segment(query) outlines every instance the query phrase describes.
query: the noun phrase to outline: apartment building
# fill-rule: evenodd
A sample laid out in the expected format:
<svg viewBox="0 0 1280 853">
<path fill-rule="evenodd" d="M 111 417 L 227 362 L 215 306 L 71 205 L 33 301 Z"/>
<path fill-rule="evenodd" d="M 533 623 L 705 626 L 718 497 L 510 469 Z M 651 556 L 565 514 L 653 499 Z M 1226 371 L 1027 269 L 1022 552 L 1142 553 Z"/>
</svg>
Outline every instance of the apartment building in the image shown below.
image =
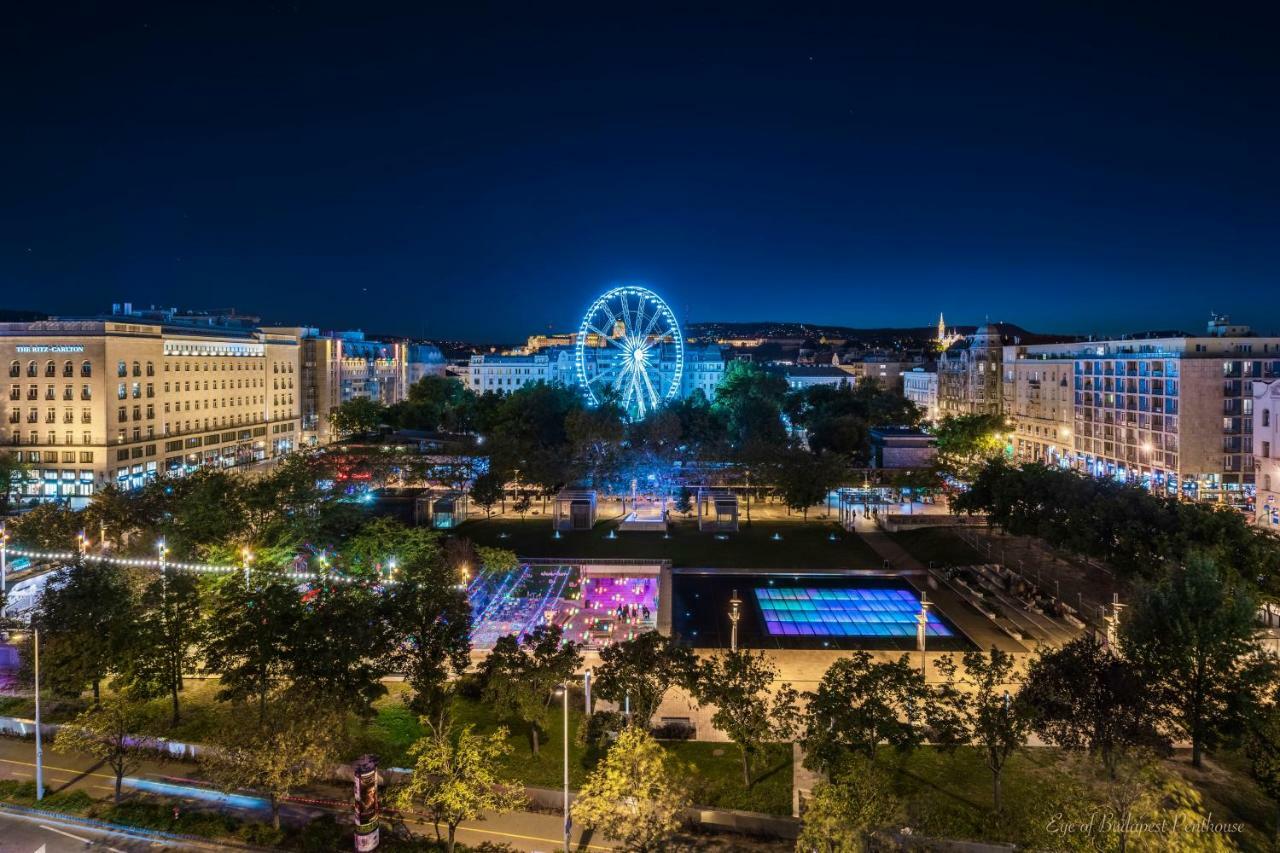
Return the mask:
<svg viewBox="0 0 1280 853">
<path fill-rule="evenodd" d="M 939 420 L 939 382 L 937 370 L 919 366 L 901 374 L 903 393 L 905 398 L 915 404 L 920 411 L 924 413 L 924 417 L 927 422 L 934 423 Z"/>
<path fill-rule="evenodd" d="M 324 332 L 312 327 L 284 327 L 267 330 L 295 336 L 299 340 L 301 373 L 301 426 L 303 440 L 309 445 L 326 444 L 334 439 L 329 417 L 342 403 L 361 397 L 375 400 L 385 405 L 391 405 L 406 399 L 410 376 L 409 361 L 410 344 L 403 341 L 381 341 L 367 339 L 362 331 Z"/>
<path fill-rule="evenodd" d="M 1253 413 L 1253 451 L 1255 471 L 1256 497 L 1255 524 L 1271 531 L 1280 531 L 1280 378 L 1269 381 L 1252 381 Z"/>
<path fill-rule="evenodd" d="M 1280 377 L 1280 338 L 1252 337 L 1246 327 L 1232 326 L 1227 318 L 1214 318 L 1205 336 L 1158 334 L 1102 341 L 1005 347 L 1004 381 L 1015 383 L 1003 396 L 1025 459 L 1038 459 L 1141 485 L 1161 493 L 1193 499 L 1223 501 L 1242 506 L 1251 505 L 1254 491 L 1254 379 L 1269 382 Z M 1066 420 L 1065 377 L 1071 389 L 1070 424 Z"/>
<path fill-rule="evenodd" d="M 127 307 L 107 317 L 0 324 L 0 361 L 8 380 L 7 393 L 0 397 L 0 443 L 28 468 L 32 477 L 23 488 L 23 498 L 64 499 L 78 506 L 109 483 L 131 490 L 161 475 L 180 475 L 203 465 L 240 466 L 282 455 L 295 448 L 299 434 L 299 340 L 212 316 L 178 316 L 176 312 L 134 313 Z"/>
<path fill-rule="evenodd" d="M 940 417 L 975 414 L 998 414 L 1002 404 L 1001 387 L 1002 348 L 1006 342 L 998 325 L 989 323 L 979 327 L 975 333 L 956 340 L 940 355 L 938 363 L 938 411 Z"/>
</svg>

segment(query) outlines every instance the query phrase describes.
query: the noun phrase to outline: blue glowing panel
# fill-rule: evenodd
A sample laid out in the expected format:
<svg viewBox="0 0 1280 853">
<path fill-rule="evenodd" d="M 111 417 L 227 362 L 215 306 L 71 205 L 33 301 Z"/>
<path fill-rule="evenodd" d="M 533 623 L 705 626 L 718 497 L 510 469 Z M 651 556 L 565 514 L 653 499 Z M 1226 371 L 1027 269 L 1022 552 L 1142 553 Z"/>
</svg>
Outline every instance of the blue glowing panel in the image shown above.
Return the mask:
<svg viewBox="0 0 1280 853">
<path fill-rule="evenodd" d="M 761 587 L 754 590 L 769 635 L 782 636 L 916 637 L 920 599 L 908 589 L 878 588 L 809 588 Z M 930 609 L 925 633 L 930 637 L 952 637 L 952 632 Z"/>
</svg>

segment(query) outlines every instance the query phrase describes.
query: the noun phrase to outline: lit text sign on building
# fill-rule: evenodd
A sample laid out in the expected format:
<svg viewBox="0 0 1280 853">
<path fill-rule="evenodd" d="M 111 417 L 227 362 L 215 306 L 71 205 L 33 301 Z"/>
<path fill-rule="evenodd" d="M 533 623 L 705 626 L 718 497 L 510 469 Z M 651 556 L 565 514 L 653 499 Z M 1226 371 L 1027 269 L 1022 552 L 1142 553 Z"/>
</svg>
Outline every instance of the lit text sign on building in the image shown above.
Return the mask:
<svg viewBox="0 0 1280 853">
<path fill-rule="evenodd" d="M 55 345 L 17 345 L 14 352 L 21 353 L 73 353 L 84 352 L 85 347 L 83 345 L 69 344 L 59 344 Z"/>
</svg>

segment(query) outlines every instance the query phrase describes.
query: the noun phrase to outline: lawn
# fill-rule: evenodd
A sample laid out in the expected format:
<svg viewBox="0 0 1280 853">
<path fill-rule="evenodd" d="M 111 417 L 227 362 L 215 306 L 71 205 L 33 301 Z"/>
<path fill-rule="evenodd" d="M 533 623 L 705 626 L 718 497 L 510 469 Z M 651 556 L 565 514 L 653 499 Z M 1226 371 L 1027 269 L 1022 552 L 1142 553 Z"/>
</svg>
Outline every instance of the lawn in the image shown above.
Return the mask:
<svg viewBox="0 0 1280 853">
<path fill-rule="evenodd" d="M 1088 820 L 1091 815 L 1114 808 L 1109 786 L 1094 762 L 1047 748 L 1021 750 L 1011 758 L 1004 773 L 1004 812 L 997 818 L 992 812 L 992 779 L 979 750 L 964 747 L 949 754 L 925 747 L 903 758 L 883 750 L 876 761 L 891 775 L 893 791 L 904 803 L 904 820 L 916 834 L 946 838 L 1012 842 L 1028 849 L 1089 849 L 1085 837 L 1055 835 L 1052 828 L 1066 819 Z M 1211 815 L 1215 823 L 1241 823 L 1242 830 L 1225 835 L 1199 835 L 1189 830 L 1162 836 L 1140 833 L 1129 838 L 1131 850 L 1268 850 L 1274 808 L 1247 777 L 1208 761 L 1204 771 L 1191 770 L 1185 756 L 1157 762 L 1142 779 L 1150 800 L 1132 807 L 1133 820 L 1150 820 L 1150 816 L 1186 822 Z M 1095 849 L 1117 849 L 1113 839 Z"/>
<path fill-rule="evenodd" d="M 876 568 L 884 561 L 855 534 L 847 533 L 835 522 L 813 518 L 806 522 L 800 519 L 756 521 L 721 539 L 710 533 L 698 532 L 696 522 L 680 520 L 672 524 L 668 539 L 657 533 L 625 532 L 612 539 L 607 536 L 616 529 L 617 520 L 601 521 L 590 531 L 563 532 L 560 539 L 553 538 L 550 520 L 543 516 L 523 520 L 511 518 L 469 520 L 457 528 L 455 535 L 473 540 L 474 544 L 507 548 L 524 557 L 559 558 L 629 558 L 670 560 L 674 567 L 771 568 Z"/>
<path fill-rule="evenodd" d="M 936 567 L 984 564 L 988 560 L 980 555 L 949 528 L 922 528 L 916 530 L 912 530 L 889 534 L 893 541 L 917 559 L 926 564 L 932 563 Z"/>
<path fill-rule="evenodd" d="M 730 743 L 675 741 L 664 744 L 681 761 L 688 766 L 691 797 L 697 805 L 790 815 L 792 790 L 791 749 L 786 745 L 771 746 L 756 771 L 757 780 L 749 790 L 742 785 L 740 761 L 736 747 Z M 460 696 L 454 701 L 453 716 L 457 725 L 473 725 L 478 732 L 490 732 L 502 725 L 507 727 L 510 750 L 503 763 L 503 773 L 533 787 L 557 789 L 563 785 L 563 718 L 560 703 L 553 703 L 547 727 L 540 733 L 540 754 L 533 754 L 529 727 L 517 721 L 501 720 L 484 701 Z M 355 751 L 376 753 L 383 767 L 409 767 L 412 762 L 406 751 L 423 731 L 416 717 L 403 703 L 403 686 L 396 684 L 389 696 L 377 702 L 375 719 L 355 733 Z M 571 789 L 580 787 L 593 765 L 594 758 L 576 737 L 584 713 L 581 694 L 572 693 L 570 703 L 569 757 Z"/>
</svg>

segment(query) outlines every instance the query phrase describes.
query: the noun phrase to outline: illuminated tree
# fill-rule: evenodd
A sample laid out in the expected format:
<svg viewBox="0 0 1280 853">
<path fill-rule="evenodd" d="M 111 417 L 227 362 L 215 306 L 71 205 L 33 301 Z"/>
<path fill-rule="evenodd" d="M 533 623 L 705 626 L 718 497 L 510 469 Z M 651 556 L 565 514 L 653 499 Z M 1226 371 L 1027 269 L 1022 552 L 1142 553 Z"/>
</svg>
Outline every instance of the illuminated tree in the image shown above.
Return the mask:
<svg viewBox="0 0 1280 853">
<path fill-rule="evenodd" d="M 386 416 L 386 410 L 378 401 L 365 397 L 356 397 L 343 403 L 328 416 L 332 427 L 339 435 L 367 435 L 375 431 Z"/>
<path fill-rule="evenodd" d="M 157 740 L 143 734 L 152 722 L 143 705 L 121 696 L 112 696 L 99 705 L 83 712 L 59 730 L 54 745 L 58 750 L 88 754 L 109 766 L 114 774 L 114 801 L 119 804 L 123 777 L 137 768 L 145 756 L 157 748 Z"/>
<path fill-rule="evenodd" d="M 641 728 L 629 727 L 621 731 L 603 759 L 589 775 L 573 803 L 572 814 L 575 820 L 596 829 L 604 836 L 622 845 L 622 849 L 642 853 L 666 849 L 671 836 L 680 826 L 680 814 L 688 804 L 688 796 L 681 779 L 682 775 L 674 760 L 663 747 Z"/>
<path fill-rule="evenodd" d="M 789 684 L 782 684 L 776 691 L 771 688 L 779 672 L 761 653 L 753 654 L 747 650 L 721 651 L 700 666 L 695 683 L 695 694 L 701 703 L 714 705 L 716 710 L 712 718 L 713 725 L 727 735 L 739 748 L 745 786 L 750 788 L 753 783 L 752 768 L 756 758 L 767 744 L 789 739 L 794 731 L 797 694 Z"/>
<path fill-rule="evenodd" d="M 670 688 L 680 684 L 689 684 L 696 670 L 696 659 L 691 649 L 655 631 L 648 631 L 628 640 L 606 646 L 599 651 L 601 663 L 595 671 L 595 690 L 599 696 L 622 706 L 629 696 L 633 718 L 642 729 L 646 729 Z"/>
<path fill-rule="evenodd" d="M 544 625 L 536 628 L 519 642 L 514 634 L 498 638 L 485 663 L 483 671 L 486 699 L 508 716 L 529 725 L 533 754 L 539 754 L 539 729 L 545 726 L 550 715 L 550 703 L 555 689 L 570 680 L 583 662 L 576 643 L 562 640 L 561 627 Z"/>
<path fill-rule="evenodd" d="M 892 794 L 892 782 L 873 762 L 863 759 L 848 759 L 840 773 L 830 781 L 816 784 L 805 803 L 801 833 L 797 839 L 796 849 L 808 853 L 863 853 L 869 849 L 868 838 L 871 832 L 891 826 L 902 814 L 902 803 Z"/>
</svg>

